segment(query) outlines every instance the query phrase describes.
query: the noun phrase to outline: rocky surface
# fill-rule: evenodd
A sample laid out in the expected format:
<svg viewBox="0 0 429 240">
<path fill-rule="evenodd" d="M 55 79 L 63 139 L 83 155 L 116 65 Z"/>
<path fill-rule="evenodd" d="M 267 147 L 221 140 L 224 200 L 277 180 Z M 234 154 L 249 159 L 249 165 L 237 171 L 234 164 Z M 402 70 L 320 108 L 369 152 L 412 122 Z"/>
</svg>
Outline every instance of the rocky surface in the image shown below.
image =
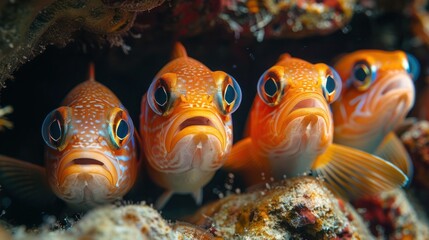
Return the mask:
<svg viewBox="0 0 429 240">
<path fill-rule="evenodd" d="M 113 44 L 122 45 L 120 35 L 128 30 L 132 25 L 138 12 L 149 10 L 160 5 L 165 0 L 130 0 L 124 1 L 90 0 L 86 1 L 82 0 L 77 1 L 73 0 L 32 0 L 30 1 L 0 1 L 0 85 L 2 85 L 6 79 L 11 78 L 11 74 L 22 64 L 30 60 L 40 53 L 44 51 L 47 45 L 64 45 L 73 40 L 77 32 L 81 30 L 95 34 L 101 40 L 106 40 Z"/>
<path fill-rule="evenodd" d="M 418 215 L 415 209 L 416 203 L 411 202 L 405 192 L 401 189 L 391 191 L 382 193 L 376 196 L 368 197 L 357 200 L 353 204 L 364 220 L 367 223 L 370 230 L 378 239 L 429 239 L 429 229 L 428 224 L 423 214 Z"/>
<path fill-rule="evenodd" d="M 212 236 L 198 228 L 188 225 L 181 227 L 174 226 L 175 230 L 167 221 L 163 219 L 157 211 L 146 205 L 127 205 L 129 206 L 117 207 L 111 206 L 97 209 L 89 213 L 82 219 L 69 229 L 65 230 L 50 231 L 41 229 L 36 231 L 27 231 L 23 228 L 13 228 L 13 239 L 18 240 L 33 240 L 40 239 L 49 240 L 60 239 L 64 240 L 79 239 L 89 239 L 93 240 L 102 239 L 133 240 L 148 239 L 177 239 L 179 240 L 192 239 L 197 235 L 199 239 L 211 239 Z M 0 230 L 0 239 L 6 239 L 11 236 L 4 230 Z M 199 238 L 200 235 L 206 238 Z"/>
<path fill-rule="evenodd" d="M 325 188 L 320 180 L 310 177 L 299 177 L 284 181 L 277 185 L 263 190 L 245 194 L 229 196 L 204 207 L 190 219 L 192 223 L 203 226 L 211 231 L 216 236 L 228 239 L 372 239 L 372 237 L 355 211 L 349 204 L 337 199 Z"/>
</svg>

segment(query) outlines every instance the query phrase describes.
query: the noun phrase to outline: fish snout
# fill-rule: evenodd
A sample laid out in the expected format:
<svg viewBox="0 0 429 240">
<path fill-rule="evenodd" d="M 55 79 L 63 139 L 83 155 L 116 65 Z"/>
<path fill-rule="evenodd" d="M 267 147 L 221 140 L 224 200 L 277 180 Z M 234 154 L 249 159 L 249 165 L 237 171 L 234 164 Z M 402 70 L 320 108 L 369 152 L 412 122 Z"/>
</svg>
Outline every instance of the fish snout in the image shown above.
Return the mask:
<svg viewBox="0 0 429 240">
<path fill-rule="evenodd" d="M 118 182 L 119 174 L 117 163 L 112 159 L 105 155 L 101 153 L 92 151 L 84 151 L 82 152 L 73 152 L 68 154 L 61 159 L 57 170 L 57 174 L 58 186 L 63 186 L 67 180 L 67 178 L 73 175 L 77 175 L 77 179 L 84 179 L 81 177 L 85 176 L 87 177 L 97 175 L 105 177 L 109 183 L 111 187 L 116 187 Z"/>
</svg>

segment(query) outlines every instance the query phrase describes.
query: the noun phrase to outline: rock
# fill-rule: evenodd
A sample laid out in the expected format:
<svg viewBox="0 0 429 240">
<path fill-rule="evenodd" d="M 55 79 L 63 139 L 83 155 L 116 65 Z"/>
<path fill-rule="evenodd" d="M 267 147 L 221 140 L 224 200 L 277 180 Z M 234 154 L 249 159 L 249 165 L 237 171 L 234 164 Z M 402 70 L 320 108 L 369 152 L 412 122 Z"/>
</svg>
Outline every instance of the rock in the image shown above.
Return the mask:
<svg viewBox="0 0 429 240">
<path fill-rule="evenodd" d="M 45 50 L 46 46 L 54 44 L 63 46 L 73 40 L 73 34 L 78 31 L 83 30 L 90 33 L 93 33 L 103 41 L 110 38 L 112 44 L 122 45 L 120 34 L 125 32 L 131 27 L 138 12 L 149 10 L 163 3 L 165 0 L 132 0 L 122 1 L 116 5 L 109 1 L 94 0 L 82 1 L 66 0 L 62 1 L 58 0 L 51 0 L 39 1 L 33 0 L 31 1 L 2 1 L 0 4 L 0 42 L 0 85 L 3 85 L 6 79 L 11 78 L 11 74 L 22 64 L 30 60 Z"/>
<path fill-rule="evenodd" d="M 424 216 L 418 216 L 414 208 L 415 203 L 411 203 L 405 192 L 401 189 L 396 189 L 396 190 L 385 192 L 375 196 L 362 198 L 352 203 L 368 225 L 372 233 L 379 239 L 429 239 L 429 228 Z"/>
<path fill-rule="evenodd" d="M 373 238 L 364 225 L 360 217 L 350 205 L 334 197 L 323 185 L 321 181 L 312 177 L 299 177 L 286 180 L 269 189 L 238 195 L 232 195 L 205 206 L 188 220 L 192 223 L 208 229 L 216 236 L 228 239 L 369 239 Z"/>
<path fill-rule="evenodd" d="M 74 239 L 89 239 L 93 240 L 102 239 L 134 240 L 143 239 L 192 239 L 178 231 L 173 230 L 170 226 L 160 215 L 156 210 L 146 205 L 130 205 L 126 206 L 118 207 L 111 206 L 100 208 L 90 212 L 73 226 L 69 229 L 55 231 L 41 230 L 37 233 L 28 233 L 22 228 L 15 229 L 14 240 L 29 240 L 36 239 L 53 240 L 59 239 L 63 240 Z M 188 225 L 188 229 L 193 227 Z"/>
</svg>

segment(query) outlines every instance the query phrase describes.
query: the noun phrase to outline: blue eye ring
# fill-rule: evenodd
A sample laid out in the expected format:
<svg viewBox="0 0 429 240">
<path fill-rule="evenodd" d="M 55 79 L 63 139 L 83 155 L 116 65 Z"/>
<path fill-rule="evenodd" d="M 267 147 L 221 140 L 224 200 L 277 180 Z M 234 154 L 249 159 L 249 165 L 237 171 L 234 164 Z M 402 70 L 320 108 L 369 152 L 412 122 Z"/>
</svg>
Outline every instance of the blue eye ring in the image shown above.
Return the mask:
<svg viewBox="0 0 429 240">
<path fill-rule="evenodd" d="M 420 72 L 420 64 L 416 57 L 411 54 L 407 53 L 406 53 L 408 64 L 407 62 L 406 70 L 411 76 L 413 80 L 414 81 L 416 81 L 418 79 Z"/>
<path fill-rule="evenodd" d="M 108 128 L 109 138 L 112 145 L 115 149 L 121 148 L 128 143 L 133 136 L 133 130 L 134 128 L 133 123 L 127 112 L 121 108 L 115 107 L 109 111 L 108 122 Z"/>
<path fill-rule="evenodd" d="M 44 141 L 46 145 L 53 149 L 60 150 L 64 149 L 66 144 L 66 140 L 69 127 L 70 117 L 71 116 L 69 107 L 60 107 L 50 112 L 45 118 L 43 122 L 41 131 Z"/>
</svg>

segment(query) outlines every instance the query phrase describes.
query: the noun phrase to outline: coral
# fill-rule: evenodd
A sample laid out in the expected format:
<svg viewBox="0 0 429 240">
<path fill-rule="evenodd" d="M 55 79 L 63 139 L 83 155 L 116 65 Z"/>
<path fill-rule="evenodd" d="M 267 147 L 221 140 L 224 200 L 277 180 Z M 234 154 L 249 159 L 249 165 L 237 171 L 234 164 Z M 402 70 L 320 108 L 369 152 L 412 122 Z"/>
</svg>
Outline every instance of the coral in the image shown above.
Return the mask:
<svg viewBox="0 0 429 240">
<path fill-rule="evenodd" d="M 12 77 L 11 74 L 22 64 L 33 58 L 38 54 L 44 51 L 47 45 L 64 45 L 73 40 L 73 34 L 82 29 L 86 31 L 100 36 L 100 39 L 106 38 L 115 39 L 122 33 L 126 32 L 132 25 L 138 12 L 148 10 L 160 5 L 164 0 L 133 0 L 121 1 L 81 0 L 77 1 L 71 0 L 46 0 L 40 1 L 32 0 L 30 1 L 1 1 L 0 6 L 0 48 L 0 85 L 4 84 L 5 80 Z"/>
<path fill-rule="evenodd" d="M 216 202 L 205 206 L 190 219 L 192 223 L 203 226 L 217 236 L 227 239 L 371 239 L 372 237 L 364 226 L 358 215 L 349 204 L 337 199 L 324 187 L 322 182 L 312 177 L 299 177 L 286 180 L 275 186 L 259 191 L 238 195 L 231 195 Z"/>
<path fill-rule="evenodd" d="M 401 136 L 401 139 L 409 153 L 413 162 L 414 168 L 414 173 L 413 184 L 417 187 L 426 189 L 426 191 L 429 190 L 429 181 L 428 177 L 429 171 L 429 121 L 420 121 L 415 124 L 407 131 Z"/>
<path fill-rule="evenodd" d="M 200 239 L 210 239 L 210 235 L 201 231 L 201 230 L 190 225 L 186 225 L 186 227 L 177 227 L 175 231 L 160 215 L 157 211 L 150 207 L 145 205 L 129 205 L 118 207 L 110 206 L 97 209 L 89 213 L 68 230 L 59 230 L 50 232 L 45 230 L 38 233 L 33 233 L 27 232 L 22 228 L 15 229 L 14 240 L 27 239 L 93 239 L 93 240 L 100 239 L 154 239 L 193 239 L 193 236 L 206 236 Z"/>
<path fill-rule="evenodd" d="M 220 18 L 238 35 L 254 35 L 260 42 L 265 38 L 277 38 L 292 37 L 297 38 L 316 35 L 326 35 L 341 28 L 350 21 L 354 10 L 355 0 L 337 0 L 315 1 L 297 1 L 299 0 L 287 1 L 257 0 L 240 0 L 233 4 L 227 5 Z"/>
<path fill-rule="evenodd" d="M 427 223 L 423 220 L 421 220 L 422 216 L 418 216 L 413 207 L 413 204 L 408 199 L 404 191 L 400 189 L 396 189 L 396 190 L 385 192 L 375 196 L 367 197 L 357 200 L 353 204 L 366 222 L 367 222 L 372 233 L 379 239 L 429 239 L 429 229 Z"/>
</svg>

